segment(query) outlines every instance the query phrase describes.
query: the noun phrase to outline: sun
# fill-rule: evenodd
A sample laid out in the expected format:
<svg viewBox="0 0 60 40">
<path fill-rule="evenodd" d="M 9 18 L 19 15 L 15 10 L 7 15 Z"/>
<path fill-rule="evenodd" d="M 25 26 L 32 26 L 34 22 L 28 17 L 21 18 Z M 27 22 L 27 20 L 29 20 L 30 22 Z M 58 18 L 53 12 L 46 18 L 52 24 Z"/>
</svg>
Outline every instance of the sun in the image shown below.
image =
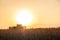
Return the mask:
<svg viewBox="0 0 60 40">
<path fill-rule="evenodd" d="M 28 10 L 21 10 L 21 12 L 20 10 L 16 16 L 16 20 L 17 24 L 21 24 L 25 26 L 29 25 L 32 21 L 33 18 L 30 11 Z"/>
</svg>

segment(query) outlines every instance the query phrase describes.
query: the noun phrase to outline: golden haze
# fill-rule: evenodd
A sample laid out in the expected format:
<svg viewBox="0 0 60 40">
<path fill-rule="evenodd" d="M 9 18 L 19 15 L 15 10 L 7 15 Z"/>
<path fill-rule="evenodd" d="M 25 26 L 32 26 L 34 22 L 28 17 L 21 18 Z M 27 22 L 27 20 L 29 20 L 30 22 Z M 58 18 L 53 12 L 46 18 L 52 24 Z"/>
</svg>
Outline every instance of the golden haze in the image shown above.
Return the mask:
<svg viewBox="0 0 60 40">
<path fill-rule="evenodd" d="M 17 14 L 20 9 L 21 11 L 21 8 L 29 8 L 29 11 L 30 9 L 34 17 L 34 21 L 33 19 L 34 22 L 31 24 L 29 24 L 35 27 L 35 25 L 40 26 L 44 27 L 42 26 L 46 27 L 50 27 L 48 26 L 52 27 L 56 27 L 60 26 L 60 1 L 56 0 L 24 0 L 26 1 L 20 0 L 0 0 L 0 26 L 1 26 L 3 27 L 0 27 L 1 28 L 7 28 L 7 26 L 12 26 L 17 24 L 14 17 L 15 15 L 16 14 Z M 4 26 L 2 26 L 2 25 L 3 25 Z"/>
</svg>

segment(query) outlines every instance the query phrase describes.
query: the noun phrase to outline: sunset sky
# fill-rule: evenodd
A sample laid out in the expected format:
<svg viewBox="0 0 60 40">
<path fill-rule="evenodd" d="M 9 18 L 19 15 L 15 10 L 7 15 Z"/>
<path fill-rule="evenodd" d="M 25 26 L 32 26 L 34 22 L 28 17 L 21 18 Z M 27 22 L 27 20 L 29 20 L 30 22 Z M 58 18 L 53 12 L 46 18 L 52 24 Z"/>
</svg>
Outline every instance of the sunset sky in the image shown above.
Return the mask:
<svg viewBox="0 0 60 40">
<path fill-rule="evenodd" d="M 16 21 L 15 17 L 16 15 L 17 13 L 18 15 L 18 11 L 22 9 L 29 9 L 34 18 L 32 19 L 34 19 L 33 22 L 28 26 L 34 27 L 32 28 L 36 27 L 40 27 L 40 26 L 45 28 L 46 27 L 56 27 L 60 26 L 60 0 L 0 0 L 0 30 L 2 28 L 6 28 L 10 26 L 13 26 L 17 24 Z"/>
</svg>

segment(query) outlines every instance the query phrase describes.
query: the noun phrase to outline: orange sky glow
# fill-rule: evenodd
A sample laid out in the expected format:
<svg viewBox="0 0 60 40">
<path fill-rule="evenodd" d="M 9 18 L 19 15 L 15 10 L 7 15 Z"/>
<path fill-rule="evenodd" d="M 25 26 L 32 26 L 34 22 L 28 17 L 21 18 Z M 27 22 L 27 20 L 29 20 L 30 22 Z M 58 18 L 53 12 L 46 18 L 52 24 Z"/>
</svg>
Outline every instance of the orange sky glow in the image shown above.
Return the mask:
<svg viewBox="0 0 60 40">
<path fill-rule="evenodd" d="M 56 27 L 60 26 L 60 1 L 58 0 L 0 0 L 0 29 L 8 28 L 10 26 L 14 26 L 19 23 L 16 23 L 16 21 L 15 17 L 18 13 L 19 10 L 24 9 L 29 9 L 29 10 L 31 13 L 33 17 L 32 23 L 31 23 L 27 26 L 30 26 L 26 28 L 32 27 L 30 28 L 36 28 L 34 27 L 38 28 L 36 27 L 41 28 L 39 27 L 45 28 L 52 27 Z"/>
</svg>

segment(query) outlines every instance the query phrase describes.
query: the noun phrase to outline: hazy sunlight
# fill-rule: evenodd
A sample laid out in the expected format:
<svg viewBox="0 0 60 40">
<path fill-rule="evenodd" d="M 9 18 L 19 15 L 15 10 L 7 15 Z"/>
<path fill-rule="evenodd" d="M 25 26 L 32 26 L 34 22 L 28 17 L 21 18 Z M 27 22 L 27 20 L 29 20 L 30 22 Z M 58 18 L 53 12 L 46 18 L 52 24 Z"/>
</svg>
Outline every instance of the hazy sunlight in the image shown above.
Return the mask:
<svg viewBox="0 0 60 40">
<path fill-rule="evenodd" d="M 16 16 L 16 20 L 18 24 L 22 24 L 22 25 L 26 26 L 32 22 L 32 18 L 33 18 L 31 14 L 32 13 L 28 11 L 30 10 L 21 10 L 21 12 L 20 10 Z"/>
</svg>

